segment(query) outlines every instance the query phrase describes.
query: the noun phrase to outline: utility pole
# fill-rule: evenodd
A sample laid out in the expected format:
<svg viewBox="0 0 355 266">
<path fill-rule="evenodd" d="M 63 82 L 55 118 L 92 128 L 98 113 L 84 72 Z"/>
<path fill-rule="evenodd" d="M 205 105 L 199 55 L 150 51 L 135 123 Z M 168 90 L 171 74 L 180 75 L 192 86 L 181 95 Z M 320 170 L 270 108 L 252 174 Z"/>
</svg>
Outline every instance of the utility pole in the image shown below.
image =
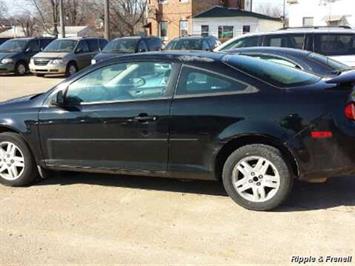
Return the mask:
<svg viewBox="0 0 355 266">
<path fill-rule="evenodd" d="M 104 7 L 104 35 L 105 39 L 110 40 L 110 23 L 109 6 L 109 0 L 105 0 Z"/>
<path fill-rule="evenodd" d="M 60 5 L 59 10 L 60 8 L 60 25 L 62 38 L 65 38 L 65 29 L 64 20 L 65 22 L 64 17 L 64 13 L 63 0 L 60 0 L 59 5 Z"/>
<path fill-rule="evenodd" d="M 286 0 L 284 0 L 283 3 L 283 26 L 285 29 L 286 25 Z"/>
</svg>

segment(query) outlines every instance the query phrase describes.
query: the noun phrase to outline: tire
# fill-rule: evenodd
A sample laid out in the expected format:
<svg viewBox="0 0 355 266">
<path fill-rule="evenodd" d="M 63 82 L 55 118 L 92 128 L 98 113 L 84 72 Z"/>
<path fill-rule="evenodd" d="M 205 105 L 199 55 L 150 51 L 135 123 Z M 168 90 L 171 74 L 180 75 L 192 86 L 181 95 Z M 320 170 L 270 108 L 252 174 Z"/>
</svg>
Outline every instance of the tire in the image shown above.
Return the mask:
<svg viewBox="0 0 355 266">
<path fill-rule="evenodd" d="M 78 71 L 78 68 L 75 62 L 69 62 L 66 68 L 66 71 L 65 76 L 68 77 L 74 74 Z M 75 72 L 72 71 L 75 70 Z"/>
<path fill-rule="evenodd" d="M 5 185 L 10 186 L 16 187 L 25 186 L 32 184 L 38 177 L 38 173 L 36 168 L 36 164 L 32 155 L 27 145 L 24 141 L 18 134 L 14 133 L 6 132 L 8 133 L 0 133 L 0 182 Z"/>
<path fill-rule="evenodd" d="M 19 61 L 21 62 L 16 63 L 15 68 L 15 74 L 18 76 L 22 76 L 26 74 L 28 69 L 28 68 L 25 62 Z"/>
<path fill-rule="evenodd" d="M 271 210 L 281 205 L 287 198 L 293 186 L 293 176 L 287 163 L 283 158 L 279 150 L 271 146 L 261 144 L 245 145 L 233 152 L 228 158 L 224 164 L 222 178 L 224 187 L 227 193 L 236 203 L 245 208 L 250 210 L 263 211 Z"/>
</svg>

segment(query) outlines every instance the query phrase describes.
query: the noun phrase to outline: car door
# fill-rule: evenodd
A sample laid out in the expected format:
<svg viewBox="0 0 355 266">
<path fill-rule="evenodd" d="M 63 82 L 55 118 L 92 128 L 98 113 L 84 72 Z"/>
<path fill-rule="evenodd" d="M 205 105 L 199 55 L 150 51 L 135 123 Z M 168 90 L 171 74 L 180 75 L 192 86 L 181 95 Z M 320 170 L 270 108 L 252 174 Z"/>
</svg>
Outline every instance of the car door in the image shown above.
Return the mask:
<svg viewBox="0 0 355 266">
<path fill-rule="evenodd" d="M 34 40 L 30 40 L 25 50 L 24 56 L 24 60 L 28 63 L 29 63 L 31 57 L 40 52 L 40 44 L 38 39 L 32 39 Z"/>
<path fill-rule="evenodd" d="M 39 112 L 39 129 L 44 160 L 47 166 L 71 168 L 85 168 L 130 171 L 165 172 L 167 167 L 168 153 L 169 113 L 173 87 L 177 74 L 176 70 L 178 66 L 167 61 L 146 61 L 144 62 L 124 62 L 102 67 L 76 80 L 64 88 L 59 87 L 49 98 L 48 102 L 55 98 L 58 91 L 65 91 L 64 97 L 66 103 L 64 107 L 57 107 L 50 104 Z"/>
<path fill-rule="evenodd" d="M 76 57 L 76 61 L 79 68 L 80 69 L 85 68 L 85 67 L 90 65 L 91 63 L 92 56 L 93 56 L 89 49 L 89 46 L 86 40 L 80 40 L 75 50 Z"/>
</svg>

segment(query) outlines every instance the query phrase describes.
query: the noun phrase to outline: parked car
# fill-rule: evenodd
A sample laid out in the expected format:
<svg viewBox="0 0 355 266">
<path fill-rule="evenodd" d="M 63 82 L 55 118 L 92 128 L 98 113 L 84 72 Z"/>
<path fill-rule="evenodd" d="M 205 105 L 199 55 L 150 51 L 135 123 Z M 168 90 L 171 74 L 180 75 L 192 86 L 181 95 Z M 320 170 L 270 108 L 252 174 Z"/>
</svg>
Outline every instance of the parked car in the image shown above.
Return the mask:
<svg viewBox="0 0 355 266">
<path fill-rule="evenodd" d="M 160 51 L 162 48 L 162 42 L 160 38 L 156 37 L 146 37 L 135 36 L 131 37 L 127 37 L 117 38 L 109 42 L 106 47 L 102 51 L 102 52 L 97 55 L 92 59 L 91 64 L 95 64 L 104 60 L 110 59 L 110 58 L 124 54 L 131 53 L 139 53 L 151 51 Z"/>
<path fill-rule="evenodd" d="M 342 72 L 351 70 L 351 67 L 348 66 L 330 58 L 319 54 L 308 51 L 296 49 L 289 48 L 267 47 L 253 47 L 249 48 L 243 48 L 228 50 L 227 53 L 230 54 L 236 54 L 250 56 L 270 61 L 303 70 L 309 72 L 313 73 L 320 76 L 333 76 L 341 74 Z"/>
<path fill-rule="evenodd" d="M 43 50 L 43 52 L 39 53 L 32 57 L 30 64 L 30 71 L 38 76 L 43 76 L 47 74 L 62 74 L 66 76 L 72 75 L 78 71 L 90 65 L 92 58 L 104 48 L 107 43 L 107 40 L 100 38 L 83 38 L 76 37 L 72 38 L 68 38 L 58 39 L 54 41 Z"/>
<path fill-rule="evenodd" d="M 220 45 L 219 41 L 216 37 L 212 36 L 205 36 L 207 37 L 199 36 L 187 36 L 185 37 L 179 37 L 174 39 L 169 42 L 165 48 L 165 50 L 200 50 L 211 51 Z"/>
<path fill-rule="evenodd" d="M 236 202 L 246 208 L 256 210 L 269 210 L 278 206 L 284 201 L 291 190 L 294 178 L 312 180 L 355 172 L 355 103 L 352 97 L 355 72 L 351 70 L 332 79 L 324 79 L 306 72 L 248 56 L 201 52 L 160 52 L 127 55 L 97 64 L 66 80 L 45 93 L 7 101 L 0 105 L 0 180 L 4 185 L 23 186 L 35 182 L 37 170 L 44 176 L 48 176 L 50 170 L 60 170 L 150 175 L 174 178 L 216 180 L 222 180 L 228 195 Z"/>
<path fill-rule="evenodd" d="M 0 45 L 6 41 L 12 39 L 10 38 L 0 38 Z"/>
<path fill-rule="evenodd" d="M 347 27 L 312 27 L 310 28 L 288 28 L 273 32 L 267 33 L 257 33 L 245 35 L 232 39 L 215 49 L 215 51 L 223 51 L 238 48 L 261 46 L 284 47 L 307 50 L 331 57 L 331 58 L 355 68 L 355 31 Z"/>
<path fill-rule="evenodd" d="M 17 75 L 25 75 L 29 68 L 28 65 L 31 57 L 46 47 L 49 43 L 53 41 L 53 38 L 14 38 L 6 41 L 0 45 L 0 73 L 14 73 Z"/>
</svg>

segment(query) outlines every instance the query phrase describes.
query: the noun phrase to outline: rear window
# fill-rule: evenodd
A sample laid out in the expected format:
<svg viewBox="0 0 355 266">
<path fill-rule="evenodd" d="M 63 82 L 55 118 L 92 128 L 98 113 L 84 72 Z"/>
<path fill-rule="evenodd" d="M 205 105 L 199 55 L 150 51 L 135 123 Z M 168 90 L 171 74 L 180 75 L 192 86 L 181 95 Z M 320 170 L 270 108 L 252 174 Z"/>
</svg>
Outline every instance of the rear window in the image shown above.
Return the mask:
<svg viewBox="0 0 355 266">
<path fill-rule="evenodd" d="M 250 75 L 260 79 L 274 85 L 278 87 L 292 87 L 312 84 L 318 82 L 320 79 L 320 77 L 314 75 L 303 71 L 286 66 L 260 59 L 250 57 L 246 56 L 236 55 L 229 55 L 225 57 L 228 64 Z"/>
<path fill-rule="evenodd" d="M 174 40 L 169 43 L 166 48 L 166 50 L 201 50 L 202 48 L 202 39 L 177 39 L 179 40 Z"/>
<path fill-rule="evenodd" d="M 355 53 L 355 34 L 317 34 L 315 37 L 315 51 L 321 54 L 328 55 L 328 56 L 345 55 L 354 55 Z"/>
<path fill-rule="evenodd" d="M 348 66 L 330 58 L 329 57 L 314 53 L 311 53 L 308 57 L 319 63 L 327 66 L 333 70 L 336 71 L 342 71 L 348 70 L 352 69 Z"/>
<path fill-rule="evenodd" d="M 228 50 L 232 49 L 237 48 L 251 47 L 258 46 L 259 42 L 259 38 L 258 36 L 254 36 L 252 37 L 247 37 L 236 40 L 235 41 L 230 43 L 222 48 L 221 50 Z"/>
</svg>

